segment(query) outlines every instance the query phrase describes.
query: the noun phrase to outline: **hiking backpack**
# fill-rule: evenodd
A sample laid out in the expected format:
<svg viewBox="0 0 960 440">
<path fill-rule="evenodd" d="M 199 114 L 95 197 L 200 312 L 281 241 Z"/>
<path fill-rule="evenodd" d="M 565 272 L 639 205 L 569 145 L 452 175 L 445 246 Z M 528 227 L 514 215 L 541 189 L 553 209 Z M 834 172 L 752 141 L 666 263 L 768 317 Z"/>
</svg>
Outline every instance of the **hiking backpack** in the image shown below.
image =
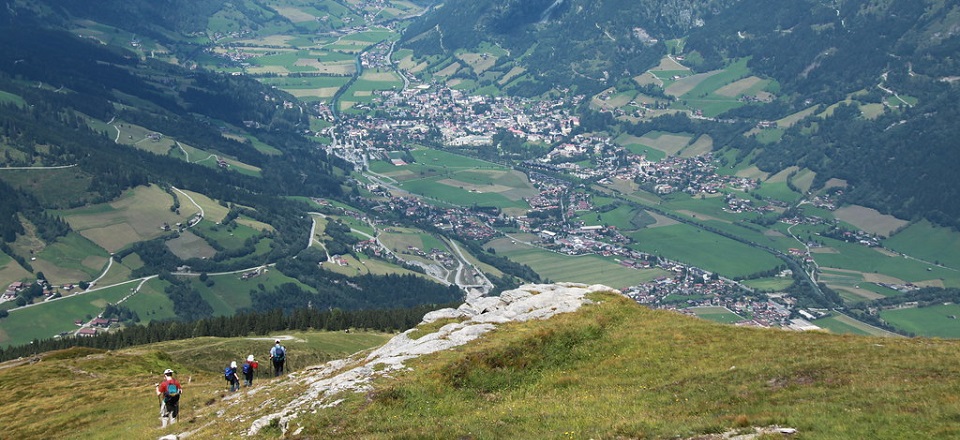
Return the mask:
<svg viewBox="0 0 960 440">
<path fill-rule="evenodd" d="M 230 381 L 234 379 L 235 374 L 235 370 L 228 366 L 228 367 L 225 368 L 224 374 L 225 380 Z"/>
<path fill-rule="evenodd" d="M 252 371 L 252 365 L 249 363 L 244 363 L 242 368 L 242 372 L 246 375 L 246 374 L 250 374 Z"/>
<path fill-rule="evenodd" d="M 274 351 L 273 361 L 284 361 L 285 359 L 285 349 L 281 346 L 277 346 Z"/>
<path fill-rule="evenodd" d="M 167 383 L 165 395 L 167 397 L 172 397 L 177 396 L 179 395 L 181 390 L 179 388 L 176 384 L 176 383 L 171 381 Z"/>
</svg>

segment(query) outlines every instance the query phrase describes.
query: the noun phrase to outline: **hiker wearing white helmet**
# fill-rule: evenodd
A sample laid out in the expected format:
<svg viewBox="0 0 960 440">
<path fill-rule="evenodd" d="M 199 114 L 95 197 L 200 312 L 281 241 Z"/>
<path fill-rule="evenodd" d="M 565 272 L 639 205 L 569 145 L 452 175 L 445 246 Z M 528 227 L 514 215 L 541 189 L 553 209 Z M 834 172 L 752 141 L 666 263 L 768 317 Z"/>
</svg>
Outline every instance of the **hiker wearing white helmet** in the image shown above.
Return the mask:
<svg viewBox="0 0 960 440">
<path fill-rule="evenodd" d="M 178 380 L 173 377 L 173 369 L 166 369 L 163 374 L 164 378 L 162 382 L 156 384 L 156 392 L 160 402 L 160 413 L 161 429 L 176 422 L 179 415 L 179 399 L 182 392 L 182 387 Z"/>
</svg>

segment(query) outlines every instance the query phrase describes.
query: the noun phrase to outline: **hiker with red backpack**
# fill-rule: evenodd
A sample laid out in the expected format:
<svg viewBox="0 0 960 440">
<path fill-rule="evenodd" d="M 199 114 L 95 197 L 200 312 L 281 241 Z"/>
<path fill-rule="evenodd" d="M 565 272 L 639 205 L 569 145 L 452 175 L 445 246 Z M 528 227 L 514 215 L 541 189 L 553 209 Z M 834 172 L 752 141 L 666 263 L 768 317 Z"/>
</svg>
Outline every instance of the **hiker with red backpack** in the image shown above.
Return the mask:
<svg viewBox="0 0 960 440">
<path fill-rule="evenodd" d="M 251 353 L 246 359 L 242 367 L 242 371 L 244 378 L 244 386 L 248 387 L 252 387 L 254 373 L 258 366 L 258 362 L 256 362 L 253 355 Z"/>
<path fill-rule="evenodd" d="M 175 424 L 179 415 L 179 399 L 182 392 L 182 387 L 178 380 L 173 377 L 173 369 L 166 369 L 164 372 L 164 380 L 156 385 L 156 389 L 157 395 L 160 401 L 160 414 L 161 428 Z"/>
</svg>

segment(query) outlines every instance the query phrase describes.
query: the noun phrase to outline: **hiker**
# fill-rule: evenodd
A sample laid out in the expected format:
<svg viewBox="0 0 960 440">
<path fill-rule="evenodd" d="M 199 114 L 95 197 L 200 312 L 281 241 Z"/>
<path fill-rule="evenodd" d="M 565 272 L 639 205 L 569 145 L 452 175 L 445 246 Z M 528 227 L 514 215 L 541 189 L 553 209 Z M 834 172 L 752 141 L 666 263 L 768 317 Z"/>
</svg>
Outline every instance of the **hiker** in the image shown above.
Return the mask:
<svg viewBox="0 0 960 440">
<path fill-rule="evenodd" d="M 173 377 L 173 369 L 166 369 L 163 374 L 164 378 L 162 382 L 156 384 L 156 392 L 160 402 L 160 414 L 161 428 L 175 424 L 179 415 L 179 399 L 182 392 L 182 387 L 178 380 Z"/>
<path fill-rule="evenodd" d="M 229 382 L 230 386 L 230 392 L 234 392 L 240 390 L 240 380 L 237 374 L 237 365 L 236 361 L 231 361 L 230 365 L 224 369 L 224 375 L 225 379 Z"/>
<path fill-rule="evenodd" d="M 282 346 L 279 339 L 277 339 L 274 346 L 270 349 L 270 356 L 274 367 L 275 377 L 276 377 L 284 373 L 285 353 L 285 347 Z"/>
<path fill-rule="evenodd" d="M 242 367 L 242 372 L 244 376 L 244 386 L 250 387 L 252 386 L 254 373 L 258 368 L 258 362 L 255 361 L 254 357 L 251 353 L 246 359 Z"/>
</svg>

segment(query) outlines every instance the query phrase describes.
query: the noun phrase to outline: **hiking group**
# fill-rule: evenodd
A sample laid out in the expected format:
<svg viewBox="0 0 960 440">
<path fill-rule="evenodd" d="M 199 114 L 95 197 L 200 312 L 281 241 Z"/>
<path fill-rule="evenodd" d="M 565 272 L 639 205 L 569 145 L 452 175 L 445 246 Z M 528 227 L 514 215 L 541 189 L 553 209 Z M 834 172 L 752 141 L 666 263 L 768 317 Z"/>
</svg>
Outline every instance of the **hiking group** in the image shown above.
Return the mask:
<svg viewBox="0 0 960 440">
<path fill-rule="evenodd" d="M 253 385 L 253 379 L 255 371 L 258 369 L 259 365 L 255 360 L 254 356 L 252 354 L 248 356 L 240 369 L 240 372 L 243 376 L 243 386 L 250 387 Z M 232 361 L 229 366 L 224 369 L 224 378 L 230 383 L 230 392 L 238 391 L 241 387 L 237 364 L 235 361 Z"/>
<path fill-rule="evenodd" d="M 175 424 L 179 415 L 179 401 L 182 391 L 182 387 L 179 381 L 173 377 L 174 373 L 172 369 L 166 369 L 163 374 L 163 381 L 156 384 L 156 392 L 160 402 L 160 415 L 161 427 L 165 427 L 169 424 Z"/>
<path fill-rule="evenodd" d="M 173 369 L 166 369 L 163 373 L 163 380 L 156 384 L 156 393 L 160 401 L 160 413 L 161 429 L 176 423 L 179 416 L 179 402 L 182 391 L 182 387 L 179 381 L 173 377 Z M 230 393 L 241 389 L 240 374 L 243 374 L 243 386 L 252 387 L 254 375 L 260 366 L 252 354 L 247 356 L 246 360 L 239 369 L 236 361 L 231 361 L 224 371 L 224 378 L 229 384 Z M 280 376 L 284 372 L 286 349 L 277 339 L 269 354 L 274 368 L 274 377 Z"/>
</svg>

